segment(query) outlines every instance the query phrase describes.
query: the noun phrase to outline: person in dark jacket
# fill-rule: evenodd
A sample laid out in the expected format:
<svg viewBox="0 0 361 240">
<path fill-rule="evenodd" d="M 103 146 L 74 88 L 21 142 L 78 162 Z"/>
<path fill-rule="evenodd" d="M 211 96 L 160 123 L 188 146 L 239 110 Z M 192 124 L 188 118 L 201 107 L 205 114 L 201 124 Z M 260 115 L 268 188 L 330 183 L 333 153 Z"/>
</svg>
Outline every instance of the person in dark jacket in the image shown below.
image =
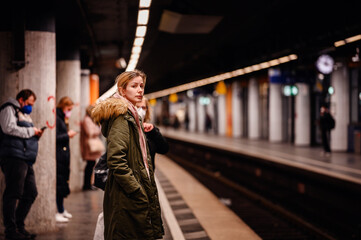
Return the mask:
<svg viewBox="0 0 361 240">
<path fill-rule="evenodd" d="M 168 143 L 164 137 L 162 135 L 157 127 L 150 123 L 149 124 L 150 118 L 150 104 L 147 98 L 143 97 L 142 101 L 136 105 L 138 109 L 137 108 L 138 113 L 142 120 L 145 133 L 147 140 L 148 145 L 150 154 L 151 155 L 152 165 L 155 171 L 155 154 L 157 153 L 161 154 L 165 154 L 169 151 L 169 147 Z"/>
<path fill-rule="evenodd" d="M 104 240 L 137 239 L 158 239 L 162 238 L 164 231 L 162 223 L 160 206 L 158 198 L 158 194 L 148 148 L 146 142 L 142 125 L 136 109 L 135 105 L 141 101 L 143 96 L 146 79 L 145 73 L 137 70 L 124 72 L 116 78 L 118 90 L 118 93 L 112 97 L 97 104 L 92 112 L 93 120 L 97 123 L 101 123 L 101 129 L 103 134 L 107 139 L 107 164 L 109 169 L 107 182 L 105 187 L 103 207 L 104 217 Z"/>
<path fill-rule="evenodd" d="M 70 98 L 66 96 L 60 99 L 56 109 L 56 159 L 56 202 L 57 206 L 56 221 L 59 222 L 68 222 L 68 219 L 72 217 L 70 213 L 64 209 L 64 198 L 70 194 L 69 184 L 68 184 L 70 173 L 70 158 L 69 139 L 73 137 L 78 133 L 73 130 L 68 130 L 68 126 L 67 122 L 70 117 L 72 108 L 74 104 Z"/>
<path fill-rule="evenodd" d="M 26 217 L 30 210 L 32 205 L 38 195 L 35 179 L 33 165 L 36 159 L 38 151 L 38 139 L 42 136 L 43 130 L 35 128 L 29 115 L 36 100 L 36 96 L 34 92 L 28 89 L 24 89 L 17 94 L 16 99 L 10 98 L 7 102 L 2 105 L 0 113 L 1 138 L 0 149 L 1 167 L 5 177 L 6 187 L 3 196 L 3 216 L 5 231 L 5 235 L 6 239 L 27 239 L 34 238 L 36 234 L 30 234 L 25 228 L 24 222 Z"/>
<path fill-rule="evenodd" d="M 320 125 L 321 131 L 322 141 L 324 152 L 323 154 L 326 156 L 329 156 L 331 152 L 330 145 L 330 133 L 331 129 L 333 129 L 335 125 L 334 119 L 333 118 L 329 112 L 328 108 L 324 105 L 320 107 Z"/>
</svg>

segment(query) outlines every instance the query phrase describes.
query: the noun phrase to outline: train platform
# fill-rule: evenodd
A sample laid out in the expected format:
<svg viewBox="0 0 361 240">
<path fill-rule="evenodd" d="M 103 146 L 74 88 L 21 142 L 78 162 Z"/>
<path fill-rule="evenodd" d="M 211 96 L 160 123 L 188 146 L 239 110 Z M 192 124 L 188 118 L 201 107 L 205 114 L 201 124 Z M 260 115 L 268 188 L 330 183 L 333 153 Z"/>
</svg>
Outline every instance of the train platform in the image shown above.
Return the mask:
<svg viewBox="0 0 361 240">
<path fill-rule="evenodd" d="M 285 165 L 328 176 L 334 178 L 354 183 L 361 185 L 361 155 L 347 152 L 334 152 L 329 156 L 324 155 L 321 147 L 300 147 L 285 143 L 274 143 L 264 140 L 253 140 L 241 138 L 233 138 L 211 134 L 192 133 L 182 130 L 175 130 L 171 128 L 160 128 L 163 136 L 174 139 L 214 148 L 252 157 L 263 159 L 272 162 Z"/>
<path fill-rule="evenodd" d="M 159 194 L 165 231 L 164 240 L 196 240 L 219 239 L 238 239 L 257 240 L 261 238 L 213 194 L 206 188 L 182 168 L 165 156 L 161 155 L 156 155 L 156 178 Z M 84 191 L 71 193 L 65 201 L 65 205 L 68 211 L 73 214 L 73 218 L 67 223 L 57 224 L 57 230 L 53 232 L 38 234 L 36 240 L 89 240 L 93 239 L 98 215 L 102 211 L 103 191 L 97 190 L 95 191 Z"/>
<path fill-rule="evenodd" d="M 334 152 L 329 156 L 324 155 L 321 147 L 301 147 L 286 143 L 272 143 L 265 140 L 255 140 L 189 132 L 167 128 L 161 128 L 162 135 L 166 137 L 171 147 L 167 156 L 179 164 L 192 174 L 220 198 L 229 195 L 230 208 L 258 234 L 263 239 L 361 239 L 361 155 L 344 152 Z M 303 237 L 299 238 L 292 235 L 296 231 L 291 228 L 265 231 L 273 221 L 263 225 L 261 216 L 256 213 L 257 218 L 247 216 L 237 196 L 244 196 L 264 209 L 268 209 L 272 216 L 279 216 L 287 222 L 300 226 Z M 233 196 L 223 191 L 226 187 L 238 195 Z M 273 236 L 268 235 L 272 232 Z"/>
</svg>

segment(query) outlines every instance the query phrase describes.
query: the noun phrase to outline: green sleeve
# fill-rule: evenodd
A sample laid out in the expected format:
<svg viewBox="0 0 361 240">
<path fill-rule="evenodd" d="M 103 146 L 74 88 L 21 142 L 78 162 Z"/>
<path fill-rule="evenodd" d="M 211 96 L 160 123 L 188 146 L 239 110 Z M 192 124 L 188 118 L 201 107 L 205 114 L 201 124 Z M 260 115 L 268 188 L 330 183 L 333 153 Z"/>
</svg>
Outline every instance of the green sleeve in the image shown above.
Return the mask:
<svg viewBox="0 0 361 240">
<path fill-rule="evenodd" d="M 129 135 L 129 130 L 128 121 L 126 121 L 122 115 L 117 117 L 110 128 L 109 133 L 107 140 L 107 162 L 109 169 L 113 174 L 116 181 L 127 194 L 131 194 L 140 188 L 139 184 L 134 176 L 132 169 L 130 169 L 127 158 L 127 154 L 130 142 Z"/>
</svg>

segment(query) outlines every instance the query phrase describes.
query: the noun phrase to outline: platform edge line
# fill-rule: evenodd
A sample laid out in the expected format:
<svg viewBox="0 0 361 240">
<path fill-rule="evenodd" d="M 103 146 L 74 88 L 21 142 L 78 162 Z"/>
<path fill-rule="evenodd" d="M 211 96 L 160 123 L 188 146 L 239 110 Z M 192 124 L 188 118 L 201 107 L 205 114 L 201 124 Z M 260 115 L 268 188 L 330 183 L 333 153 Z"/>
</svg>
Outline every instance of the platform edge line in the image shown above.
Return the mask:
<svg viewBox="0 0 361 240">
<path fill-rule="evenodd" d="M 185 240 L 185 238 L 176 218 L 170 205 L 168 200 L 167 199 L 165 194 L 159 181 L 156 176 L 154 176 L 158 188 L 158 192 L 160 204 L 162 209 L 162 211 L 166 220 L 170 231 L 172 235 L 173 239 L 181 240 Z"/>
</svg>

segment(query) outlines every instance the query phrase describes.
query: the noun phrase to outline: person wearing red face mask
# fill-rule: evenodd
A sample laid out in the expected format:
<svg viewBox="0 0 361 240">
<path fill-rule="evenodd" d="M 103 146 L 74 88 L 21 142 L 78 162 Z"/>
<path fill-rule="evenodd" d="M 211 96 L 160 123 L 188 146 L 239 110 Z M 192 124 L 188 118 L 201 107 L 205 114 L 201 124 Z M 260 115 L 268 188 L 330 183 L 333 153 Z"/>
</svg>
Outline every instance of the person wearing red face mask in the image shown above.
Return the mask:
<svg viewBox="0 0 361 240">
<path fill-rule="evenodd" d="M 5 177 L 6 188 L 3 197 L 3 215 L 6 239 L 28 239 L 33 238 L 37 235 L 31 234 L 25 230 L 25 226 L 24 221 L 30 209 L 38 194 L 35 179 L 33 167 L 38 153 L 38 140 L 42 135 L 43 131 L 35 127 L 30 116 L 31 111 L 36 99 L 36 94 L 29 89 L 24 89 L 17 94 L 16 99 L 11 98 L 0 107 L 0 116 L 1 136 L 0 149 L 1 167 Z"/>
<path fill-rule="evenodd" d="M 68 222 L 72 215 L 64 209 L 64 198 L 70 194 L 69 184 L 68 184 L 70 173 L 70 158 L 69 139 L 73 137 L 78 133 L 73 130 L 68 130 L 68 126 L 67 122 L 71 115 L 71 111 L 73 107 L 74 103 L 69 97 L 65 96 L 66 97 L 61 98 L 57 106 L 56 112 L 57 116 L 56 121 L 56 171 L 57 175 L 56 192 L 56 200 L 58 212 L 55 217 L 57 222 Z"/>
</svg>

